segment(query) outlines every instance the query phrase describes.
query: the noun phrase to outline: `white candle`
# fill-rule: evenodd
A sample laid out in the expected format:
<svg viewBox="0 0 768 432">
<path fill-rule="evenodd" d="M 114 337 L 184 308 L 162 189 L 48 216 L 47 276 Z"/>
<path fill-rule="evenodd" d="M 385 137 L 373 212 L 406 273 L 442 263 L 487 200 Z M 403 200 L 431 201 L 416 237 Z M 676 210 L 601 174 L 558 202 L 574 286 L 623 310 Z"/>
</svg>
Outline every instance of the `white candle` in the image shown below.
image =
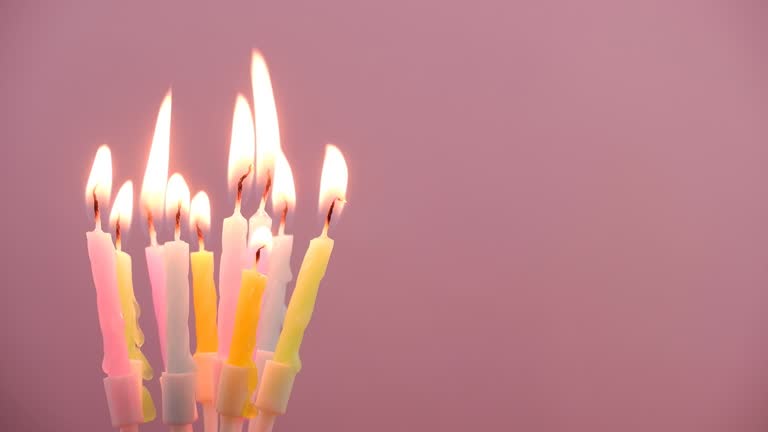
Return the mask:
<svg viewBox="0 0 768 432">
<path fill-rule="evenodd" d="M 228 356 L 234 325 L 235 314 L 240 284 L 241 272 L 245 265 L 245 258 L 248 224 L 241 212 L 241 202 L 243 191 L 253 180 L 253 168 L 255 148 L 252 114 L 246 98 L 238 94 L 235 105 L 229 155 L 228 172 L 228 184 L 237 191 L 235 208 L 232 216 L 224 219 L 222 229 L 222 249 L 219 268 L 218 348 L 220 357 L 224 360 Z"/>
<path fill-rule="evenodd" d="M 168 181 L 166 196 L 166 217 L 175 217 L 175 239 L 164 244 L 164 259 L 166 279 L 166 318 L 167 372 L 179 374 L 194 372 L 194 365 L 190 351 L 189 322 L 189 244 L 180 239 L 180 225 L 183 215 L 189 214 L 190 192 L 181 174 L 173 174 Z"/>
<path fill-rule="evenodd" d="M 273 237 L 272 249 L 269 257 L 268 280 L 261 309 L 261 321 L 257 338 L 257 348 L 262 351 L 274 352 L 281 329 L 286 310 L 285 300 L 287 284 L 292 278 L 290 263 L 294 236 L 285 234 L 285 228 L 288 211 L 295 203 L 295 189 L 293 177 L 290 166 L 284 154 L 280 151 L 275 160 L 275 170 L 274 183 L 272 191 L 272 208 L 281 213 L 278 235 Z"/>
<path fill-rule="evenodd" d="M 140 199 L 142 210 L 147 220 L 150 240 L 150 245 L 145 249 L 145 253 L 152 294 L 153 307 L 158 329 L 158 337 L 164 365 L 167 365 L 166 338 L 166 297 L 164 259 L 162 246 L 158 245 L 155 224 L 163 214 L 163 206 L 168 176 L 172 98 L 170 90 L 164 98 L 158 113 L 152 143 L 143 181 Z"/>
</svg>

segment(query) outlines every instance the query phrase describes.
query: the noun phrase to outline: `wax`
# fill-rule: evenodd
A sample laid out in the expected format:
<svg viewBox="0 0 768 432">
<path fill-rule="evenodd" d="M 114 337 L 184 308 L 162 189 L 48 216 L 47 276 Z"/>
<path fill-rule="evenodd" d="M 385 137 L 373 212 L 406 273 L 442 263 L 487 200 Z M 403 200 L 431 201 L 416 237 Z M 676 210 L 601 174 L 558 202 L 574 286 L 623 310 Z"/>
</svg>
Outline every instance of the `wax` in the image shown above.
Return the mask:
<svg viewBox="0 0 768 432">
<path fill-rule="evenodd" d="M 123 251 L 117 250 L 116 258 L 118 289 L 124 322 L 124 333 L 129 359 L 140 362 L 140 376 L 145 380 L 151 380 L 153 376 L 153 371 L 147 359 L 141 350 L 144 340 L 144 335 L 139 325 L 140 308 L 134 293 L 132 277 L 132 260 L 130 255 Z M 145 422 L 153 420 L 156 414 L 154 404 L 150 394 L 144 386 L 142 392 L 142 403 Z"/>
<path fill-rule="evenodd" d="M 311 319 L 318 292 L 319 285 L 325 273 L 334 244 L 333 240 L 324 234 L 311 240 L 297 277 L 296 285 L 288 306 L 279 339 L 275 350 L 274 361 L 300 368 L 299 350 L 306 329 Z"/>
<path fill-rule="evenodd" d="M 259 318 L 259 307 L 267 280 L 266 276 L 253 269 L 249 269 L 242 272 L 242 279 L 235 317 L 235 322 L 230 351 L 228 358 L 228 363 L 235 366 L 243 367 L 252 366 L 252 355 L 256 345 L 256 337 Z"/>
<path fill-rule="evenodd" d="M 222 238 L 222 252 L 220 260 L 219 287 L 219 293 L 220 297 L 218 313 L 218 348 L 219 354 L 222 359 L 226 358 L 229 352 L 233 329 L 242 269 L 245 267 L 244 262 L 246 246 L 248 223 L 241 213 L 239 208 L 236 208 L 235 213 L 223 221 Z"/>
<path fill-rule="evenodd" d="M 197 342 L 196 353 L 216 352 L 218 348 L 217 323 L 217 297 L 214 282 L 214 257 L 211 251 L 203 250 L 191 253 L 191 266 L 193 278 L 193 298 L 194 302 L 196 337 Z"/>
<path fill-rule="evenodd" d="M 243 409 L 242 417 L 252 417 L 256 413 L 255 408 L 250 401 L 257 387 L 258 381 L 258 373 L 252 358 L 255 351 L 259 317 L 259 308 L 264 290 L 266 286 L 267 278 L 256 269 L 250 269 L 242 271 L 242 281 L 238 301 L 231 347 L 227 361 L 229 365 L 248 369 L 247 384 L 247 401 Z"/>
<path fill-rule="evenodd" d="M 163 245 L 153 245 L 145 248 L 145 253 L 151 288 L 153 305 L 158 331 L 158 337 L 161 350 L 161 354 L 164 366 L 167 365 L 166 342 L 166 308 L 165 269 L 163 249 Z"/>
<path fill-rule="evenodd" d="M 120 303 L 117 286 L 116 257 L 111 235 L 97 227 L 94 231 L 86 232 L 87 244 L 93 279 L 97 296 L 97 305 L 98 315 L 102 336 L 104 355 L 102 365 L 103 370 L 109 377 L 118 377 L 130 375 L 132 371 L 128 356 L 127 346 L 124 337 L 124 323 L 120 307 Z"/>
<path fill-rule="evenodd" d="M 274 351 L 279 337 L 286 311 L 285 301 L 287 284 L 292 278 L 290 263 L 293 241 L 293 235 L 278 235 L 273 238 L 267 275 L 268 279 L 261 307 L 261 315 L 257 337 L 257 349 L 265 351 Z"/>
<path fill-rule="evenodd" d="M 167 362 L 166 371 L 171 374 L 179 374 L 190 373 L 194 371 L 194 363 L 190 354 L 189 329 L 188 325 L 189 315 L 189 283 L 188 279 L 190 262 L 188 243 L 180 240 L 175 240 L 164 243 L 164 261 L 166 272 L 166 332 Z"/>
</svg>

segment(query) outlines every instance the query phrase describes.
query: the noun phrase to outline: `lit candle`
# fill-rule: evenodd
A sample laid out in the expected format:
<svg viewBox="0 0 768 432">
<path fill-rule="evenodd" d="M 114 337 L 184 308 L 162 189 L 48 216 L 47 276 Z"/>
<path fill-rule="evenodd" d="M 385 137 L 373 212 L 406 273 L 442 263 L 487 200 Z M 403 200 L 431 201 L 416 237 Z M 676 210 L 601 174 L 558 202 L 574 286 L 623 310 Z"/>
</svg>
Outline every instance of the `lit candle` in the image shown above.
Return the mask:
<svg viewBox="0 0 768 432">
<path fill-rule="evenodd" d="M 122 316 L 117 284 L 116 253 L 110 234 L 103 231 L 101 227 L 101 208 L 107 205 L 111 194 L 112 178 L 112 169 L 111 152 L 107 146 L 101 146 L 97 151 L 85 190 L 86 204 L 93 209 L 95 226 L 94 230 L 86 233 L 87 245 L 93 279 L 96 291 L 97 309 L 103 344 L 103 354 L 102 369 L 109 376 L 103 381 L 112 424 L 125 432 L 135 432 L 143 419 L 141 396 L 140 375 L 132 368 L 128 355 L 128 350 L 124 335 L 124 321 Z"/>
<path fill-rule="evenodd" d="M 273 239 L 268 270 L 268 281 L 261 310 L 261 322 L 257 339 L 257 346 L 260 351 L 273 352 L 280 334 L 286 309 L 285 299 L 287 284 L 292 278 L 290 263 L 293 241 L 293 236 L 285 233 L 286 221 L 289 209 L 295 205 L 295 186 L 290 166 L 282 151 L 277 156 L 275 167 L 274 185 L 272 191 L 272 206 L 275 211 L 280 211 L 280 221 L 278 233 Z M 262 366 L 257 362 L 257 366 Z"/>
<path fill-rule="evenodd" d="M 166 346 L 166 325 L 165 276 L 163 252 L 163 247 L 158 244 L 155 224 L 163 213 L 163 205 L 168 175 L 172 98 L 170 90 L 164 98 L 158 113 L 150 152 L 142 185 L 140 200 L 141 206 L 147 221 L 150 240 L 150 245 L 145 250 L 147 265 L 152 293 L 153 306 L 158 329 L 158 337 L 164 365 L 167 365 Z"/>
<path fill-rule="evenodd" d="M 190 254 L 193 280 L 193 293 L 197 347 L 193 358 L 196 365 L 196 399 L 203 405 L 204 427 L 205 432 L 218 432 L 218 415 L 215 408 L 215 388 L 220 366 L 217 353 L 218 346 L 217 339 L 217 296 L 214 281 L 214 256 L 212 252 L 205 249 L 204 234 L 209 229 L 211 216 L 209 196 L 201 190 L 192 199 L 190 209 L 190 226 L 197 234 L 199 250 Z"/>
<path fill-rule="evenodd" d="M 165 424 L 171 426 L 172 431 L 192 431 L 191 425 L 196 417 L 195 390 L 196 385 L 195 366 L 190 353 L 189 342 L 189 268 L 190 264 L 189 245 L 181 239 L 181 220 L 188 215 L 190 203 L 190 193 L 184 178 L 177 172 L 168 179 L 165 206 L 165 216 L 175 219 L 174 240 L 165 243 L 163 249 L 164 264 L 166 279 L 166 336 L 167 359 L 166 370 L 161 379 L 163 394 L 163 419 Z"/>
<path fill-rule="evenodd" d="M 196 336 L 197 345 L 196 352 L 206 353 L 218 351 L 216 320 L 217 295 L 214 280 L 214 257 L 212 252 L 205 249 L 204 234 L 210 227 L 210 202 L 207 194 L 202 191 L 197 193 L 191 201 L 190 218 L 190 228 L 194 229 L 198 239 L 198 251 L 191 253 Z"/>
<path fill-rule="evenodd" d="M 129 358 L 140 376 L 145 380 L 151 380 L 153 376 L 153 371 L 148 361 L 141 350 L 144 340 L 144 335 L 139 324 L 140 308 L 135 296 L 132 277 L 132 259 L 130 255 L 122 250 L 123 237 L 130 227 L 133 209 L 133 185 L 132 181 L 126 181 L 118 191 L 110 213 L 110 225 L 114 227 L 115 231 L 117 283 L 124 323 L 124 334 Z M 142 385 L 142 404 L 145 422 L 153 420 L 156 415 L 154 403 L 147 388 Z"/>
<path fill-rule="evenodd" d="M 233 432 L 241 430 L 243 417 L 253 417 L 256 413 L 255 406 L 251 403 L 251 398 L 257 386 L 258 380 L 258 372 L 252 359 L 256 344 L 256 338 L 259 320 L 259 308 L 268 278 L 257 269 L 263 252 L 269 249 L 272 237 L 271 232 L 265 227 L 260 227 L 251 234 L 250 246 L 255 250 L 252 268 L 243 270 L 230 352 L 226 362 L 222 367 L 217 404 L 217 408 L 222 417 L 221 422 L 222 432 Z"/>
<path fill-rule="evenodd" d="M 189 329 L 188 325 L 189 311 L 189 244 L 180 238 L 182 217 L 188 214 L 190 203 L 190 193 L 184 178 L 177 173 L 171 176 L 167 184 L 166 201 L 166 218 L 175 218 L 174 240 L 164 243 L 164 259 L 166 278 L 166 323 L 167 371 L 171 373 L 188 373 L 194 370 L 189 347 Z"/>
<path fill-rule="evenodd" d="M 222 230 L 222 249 L 219 272 L 218 347 L 220 358 L 225 359 L 228 355 L 231 341 L 241 273 L 244 266 L 248 225 L 241 212 L 241 203 L 244 189 L 253 181 L 252 169 L 254 161 L 255 143 L 252 114 L 247 101 L 242 95 L 238 95 L 234 111 L 228 166 L 228 182 L 231 188 L 236 189 L 236 200 L 233 215 L 224 219 Z"/>
<path fill-rule="evenodd" d="M 123 333 L 124 325 L 118 293 L 115 251 L 111 235 L 101 229 L 101 208 L 107 205 L 111 194 L 112 178 L 112 169 L 111 152 L 107 146 L 103 145 L 97 151 L 86 188 L 86 201 L 94 210 L 95 229 L 86 235 L 93 279 L 96 290 L 99 321 L 102 335 L 104 354 L 102 366 L 105 373 L 110 376 L 123 376 L 132 373 Z"/>
<path fill-rule="evenodd" d="M 300 368 L 299 349 L 314 309 L 320 282 L 324 276 L 334 244 L 333 240 L 328 236 L 328 230 L 334 211 L 338 214 L 342 209 L 346 200 L 346 192 L 348 173 L 346 163 L 340 151 L 335 146 L 329 145 L 326 150 L 320 186 L 320 209 L 327 209 L 325 224 L 321 235 L 311 241 L 299 271 L 295 287 L 288 306 L 273 360 L 267 361 L 262 376 L 262 381 L 258 391 L 256 403 L 259 413 L 255 420 L 252 431 L 262 432 L 271 431 L 276 416 L 285 413 L 296 373 Z"/>
<path fill-rule="evenodd" d="M 251 71 L 251 78 L 254 103 L 254 117 L 256 148 L 256 184 L 264 184 L 264 188 L 258 208 L 249 220 L 249 233 L 260 227 L 265 227 L 271 230 L 272 220 L 265 210 L 266 202 L 272 186 L 275 160 L 277 154 L 280 150 L 279 126 L 276 108 L 269 71 L 263 55 L 255 49 L 252 54 Z M 262 260 L 261 267 L 265 268 L 266 260 Z"/>
</svg>

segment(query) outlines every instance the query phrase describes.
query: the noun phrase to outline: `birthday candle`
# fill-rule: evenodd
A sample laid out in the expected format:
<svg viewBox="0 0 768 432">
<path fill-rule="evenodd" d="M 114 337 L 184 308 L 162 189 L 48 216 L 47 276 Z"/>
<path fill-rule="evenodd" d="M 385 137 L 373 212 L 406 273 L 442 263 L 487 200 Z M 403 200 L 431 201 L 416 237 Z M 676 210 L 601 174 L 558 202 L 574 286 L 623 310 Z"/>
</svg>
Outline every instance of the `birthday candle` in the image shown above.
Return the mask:
<svg viewBox="0 0 768 432">
<path fill-rule="evenodd" d="M 158 329 L 158 338 L 164 365 L 167 365 L 166 344 L 166 299 L 164 259 L 162 246 L 158 244 L 155 224 L 162 215 L 168 174 L 172 96 L 169 89 L 159 109 L 150 152 L 142 185 L 140 200 L 142 209 L 147 221 L 150 240 L 150 244 L 145 250 L 147 265 L 152 293 L 153 306 Z"/>
<path fill-rule="evenodd" d="M 112 169 L 111 152 L 107 146 L 103 145 L 97 151 L 86 188 L 86 201 L 94 210 L 95 229 L 86 234 L 88 250 L 94 284 L 96 289 L 98 314 L 103 344 L 104 355 L 102 365 L 104 372 L 110 376 L 124 376 L 132 373 L 123 333 L 124 323 L 118 294 L 115 251 L 111 235 L 101 229 L 100 208 L 108 204 L 111 193 L 112 179 Z"/>
<path fill-rule="evenodd" d="M 290 263 L 293 241 L 293 236 L 284 233 L 288 211 L 295 204 L 295 188 L 291 169 L 284 154 L 280 152 L 277 157 L 275 167 L 274 185 L 272 191 L 272 209 L 281 209 L 280 223 L 277 235 L 273 238 L 268 269 L 268 280 L 261 309 L 261 319 L 257 339 L 257 349 L 264 351 L 274 351 L 278 340 L 286 310 L 285 299 L 287 284 L 292 278 Z"/>
<path fill-rule="evenodd" d="M 144 342 L 144 335 L 139 325 L 140 308 L 134 294 L 132 274 L 132 257 L 122 249 L 124 233 L 130 228 L 133 208 L 133 185 L 131 181 L 126 181 L 118 191 L 110 213 L 110 225 L 115 228 L 116 257 L 118 289 L 124 322 L 124 332 L 129 358 L 139 371 L 137 375 L 146 380 L 151 380 L 153 376 L 153 371 L 147 359 L 142 352 L 141 348 Z M 145 422 L 153 420 L 157 414 L 154 403 L 147 388 L 142 385 L 142 404 Z"/>
<path fill-rule="evenodd" d="M 219 355 L 222 359 L 226 358 L 229 352 L 239 288 L 241 271 L 244 265 L 248 225 L 241 212 L 241 203 L 244 189 L 252 182 L 253 177 L 251 173 L 253 169 L 255 146 L 252 115 L 247 101 L 242 95 L 238 95 L 235 105 L 228 166 L 228 182 L 231 188 L 236 189 L 236 201 L 233 215 L 224 219 L 222 229 L 222 251 L 220 260 L 219 287 L 220 298 L 218 312 L 218 347 Z"/>
<path fill-rule="evenodd" d="M 136 432 L 143 419 L 141 400 L 141 377 L 131 365 L 128 355 L 128 349 L 124 337 L 124 323 L 117 286 L 116 254 L 111 236 L 101 229 L 101 208 L 107 205 L 111 192 L 112 177 L 111 154 L 107 146 L 101 146 L 97 152 L 86 187 L 86 203 L 93 208 L 95 227 L 93 231 L 86 233 L 88 251 L 94 283 L 96 289 L 98 317 L 102 336 L 104 356 L 101 367 L 108 376 L 104 380 L 105 391 L 112 424 L 123 432 Z"/>
<path fill-rule="evenodd" d="M 171 176 L 168 182 L 166 197 L 166 217 L 176 217 L 174 240 L 164 243 L 164 261 L 166 272 L 166 304 L 167 372 L 180 374 L 194 372 L 194 367 L 189 348 L 189 283 L 188 279 L 190 262 L 189 255 L 189 244 L 180 239 L 182 218 L 188 214 L 190 202 L 190 192 L 183 177 L 177 173 Z"/>
<path fill-rule="evenodd" d="M 218 432 L 218 415 L 215 409 L 215 388 L 218 377 L 220 363 L 217 353 L 218 346 L 217 325 L 217 296 L 214 281 L 214 256 L 212 252 L 205 249 L 204 234 L 209 228 L 211 216 L 210 203 L 208 196 L 204 191 L 200 191 L 192 199 L 190 209 L 190 227 L 196 233 L 198 240 L 198 251 L 190 254 L 193 283 L 193 293 L 195 316 L 195 325 L 197 346 L 193 359 L 197 365 L 195 398 L 203 405 L 204 427 L 205 432 Z"/>
<path fill-rule="evenodd" d="M 319 285 L 324 275 L 335 243 L 328 235 L 328 230 L 334 211 L 340 212 L 346 201 L 347 167 L 342 154 L 335 146 L 328 145 L 326 149 L 320 187 L 320 209 L 328 208 L 325 224 L 321 235 L 311 241 L 299 271 L 295 287 L 287 309 L 282 331 L 278 340 L 273 359 L 266 362 L 258 392 L 256 402 L 259 413 L 250 429 L 253 432 L 267 432 L 271 430 L 276 416 L 285 413 L 296 374 L 301 368 L 299 350 L 307 327 L 311 319 L 317 297 Z"/>
<path fill-rule="evenodd" d="M 257 413 L 251 401 L 258 382 L 258 372 L 252 358 L 256 344 L 256 337 L 259 320 L 259 307 L 268 278 L 257 269 L 261 254 L 269 248 L 271 243 L 271 232 L 265 227 L 260 227 L 251 234 L 250 246 L 255 250 L 252 268 L 243 270 L 230 352 L 226 362 L 222 367 L 217 404 L 217 409 L 221 415 L 221 432 L 235 432 L 241 430 L 243 417 L 252 417 Z"/>
</svg>

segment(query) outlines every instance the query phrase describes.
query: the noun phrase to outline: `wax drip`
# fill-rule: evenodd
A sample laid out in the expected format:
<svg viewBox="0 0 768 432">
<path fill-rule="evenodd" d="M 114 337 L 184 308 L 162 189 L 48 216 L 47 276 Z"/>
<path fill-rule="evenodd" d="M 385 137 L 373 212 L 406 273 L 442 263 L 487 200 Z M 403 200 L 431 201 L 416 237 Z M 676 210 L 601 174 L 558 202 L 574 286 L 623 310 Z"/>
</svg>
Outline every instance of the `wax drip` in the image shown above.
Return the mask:
<svg viewBox="0 0 768 432">
<path fill-rule="evenodd" d="M 282 211 L 281 216 L 278 233 L 279 235 L 283 235 L 284 234 L 287 217 L 288 209 L 288 203 L 284 201 L 284 206 Z"/>
</svg>

